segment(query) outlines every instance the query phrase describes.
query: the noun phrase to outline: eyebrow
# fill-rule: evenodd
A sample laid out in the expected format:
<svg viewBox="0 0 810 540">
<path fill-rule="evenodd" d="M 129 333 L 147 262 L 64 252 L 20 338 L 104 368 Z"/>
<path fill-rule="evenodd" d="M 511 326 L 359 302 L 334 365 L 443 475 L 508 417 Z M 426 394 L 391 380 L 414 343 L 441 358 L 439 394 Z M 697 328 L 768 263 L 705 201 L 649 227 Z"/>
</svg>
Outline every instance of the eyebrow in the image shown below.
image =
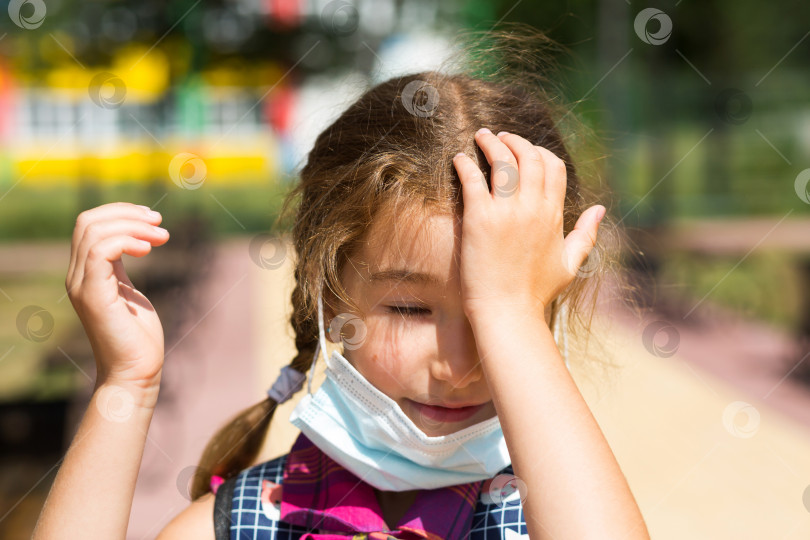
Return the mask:
<svg viewBox="0 0 810 540">
<path fill-rule="evenodd" d="M 393 282 L 400 282 L 437 287 L 445 287 L 444 282 L 434 275 L 420 272 L 415 272 L 405 269 L 385 269 L 378 272 L 372 273 L 369 278 L 370 283 L 375 284 Z"/>
</svg>

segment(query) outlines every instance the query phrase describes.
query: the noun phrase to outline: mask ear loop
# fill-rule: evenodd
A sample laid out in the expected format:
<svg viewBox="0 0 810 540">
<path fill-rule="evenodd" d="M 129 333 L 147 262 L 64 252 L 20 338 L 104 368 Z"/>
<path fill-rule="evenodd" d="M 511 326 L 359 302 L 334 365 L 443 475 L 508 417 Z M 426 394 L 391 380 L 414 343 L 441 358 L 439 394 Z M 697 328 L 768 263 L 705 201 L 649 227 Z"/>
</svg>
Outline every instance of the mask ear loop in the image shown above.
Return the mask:
<svg viewBox="0 0 810 540">
<path fill-rule="evenodd" d="M 561 330 L 563 338 L 564 350 L 564 356 L 566 367 L 570 370 L 569 360 L 568 337 L 568 333 L 567 329 L 568 323 L 568 308 L 567 304 L 563 303 L 562 307 L 561 316 L 562 323 Z"/>
<path fill-rule="evenodd" d="M 317 359 L 320 348 L 320 344 L 316 345 L 316 350 L 309 370 L 307 384 L 307 392 L 312 395 L 312 381 L 315 369 L 317 363 Z"/>
<path fill-rule="evenodd" d="M 322 292 L 319 289 L 318 296 L 318 318 L 319 338 L 309 372 L 307 386 L 308 393 L 312 393 L 311 389 L 312 387 L 312 381 L 314 377 L 314 373 L 319 353 L 323 351 L 323 356 L 328 366 L 328 359 L 326 351 L 320 345 L 325 342 L 325 332 L 324 328 L 323 315 Z"/>
<path fill-rule="evenodd" d="M 566 366 L 570 371 L 568 348 L 567 321 L 567 316 L 568 308 L 566 303 L 559 303 L 555 319 L 553 337 L 558 346 L 560 345 L 560 335 L 562 335 L 562 342 L 563 348 L 562 353 Z"/>
</svg>

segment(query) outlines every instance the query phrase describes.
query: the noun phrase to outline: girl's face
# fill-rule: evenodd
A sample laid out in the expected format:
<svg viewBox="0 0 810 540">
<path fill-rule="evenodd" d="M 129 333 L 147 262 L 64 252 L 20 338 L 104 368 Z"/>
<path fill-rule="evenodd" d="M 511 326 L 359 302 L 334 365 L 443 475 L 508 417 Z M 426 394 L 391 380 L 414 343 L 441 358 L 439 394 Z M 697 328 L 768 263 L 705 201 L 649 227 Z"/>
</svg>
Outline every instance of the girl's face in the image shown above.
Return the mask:
<svg viewBox="0 0 810 540">
<path fill-rule="evenodd" d="M 396 402 L 409 418 L 428 436 L 446 435 L 493 417 L 496 412 L 479 358 L 471 325 L 464 312 L 460 287 L 459 260 L 462 223 L 449 215 L 434 215 L 421 221 L 401 220 L 394 231 L 383 232 L 372 226 L 368 240 L 343 269 L 342 281 L 362 312 L 346 314 L 361 318 L 367 333 L 358 341 L 357 329 L 347 325 L 344 338 L 349 345 L 344 346 L 344 356 L 369 382 Z M 431 411 L 420 408 L 417 403 L 433 405 L 483 405 L 468 417 L 437 417 Z"/>
</svg>

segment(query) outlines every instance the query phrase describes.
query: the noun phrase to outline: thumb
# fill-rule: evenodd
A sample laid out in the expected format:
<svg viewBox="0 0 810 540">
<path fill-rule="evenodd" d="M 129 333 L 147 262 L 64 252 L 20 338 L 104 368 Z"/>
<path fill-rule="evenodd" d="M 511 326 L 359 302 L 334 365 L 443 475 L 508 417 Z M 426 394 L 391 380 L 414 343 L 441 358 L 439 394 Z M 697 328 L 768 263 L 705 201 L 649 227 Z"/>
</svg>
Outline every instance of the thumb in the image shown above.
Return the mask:
<svg viewBox="0 0 810 540">
<path fill-rule="evenodd" d="M 583 212 L 577 221 L 573 230 L 564 239 L 564 258 L 563 262 L 566 269 L 572 276 L 588 277 L 595 269 L 579 269 L 595 245 L 599 225 L 606 211 L 605 206 L 596 205 Z"/>
</svg>

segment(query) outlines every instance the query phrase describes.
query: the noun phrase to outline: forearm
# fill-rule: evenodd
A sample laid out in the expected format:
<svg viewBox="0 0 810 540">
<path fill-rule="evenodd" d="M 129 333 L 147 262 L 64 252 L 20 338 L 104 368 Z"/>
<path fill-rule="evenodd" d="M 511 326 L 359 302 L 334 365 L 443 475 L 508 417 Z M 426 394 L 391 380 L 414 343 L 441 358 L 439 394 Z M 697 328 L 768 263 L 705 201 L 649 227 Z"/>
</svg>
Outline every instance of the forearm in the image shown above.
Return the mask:
<svg viewBox="0 0 810 540">
<path fill-rule="evenodd" d="M 503 309 L 471 319 L 482 363 L 502 425 L 516 477 L 527 485 L 522 504 L 531 540 L 601 539 L 650 539 L 642 516 L 623 474 L 601 430 L 566 367 L 540 310 L 531 313 Z"/>
<path fill-rule="evenodd" d="M 135 487 L 148 431 L 157 397 L 158 387 L 146 388 L 101 383 L 97 385 L 75 436 L 54 481 L 39 518 L 32 538 L 36 540 L 65 539 L 125 539 Z"/>
</svg>

